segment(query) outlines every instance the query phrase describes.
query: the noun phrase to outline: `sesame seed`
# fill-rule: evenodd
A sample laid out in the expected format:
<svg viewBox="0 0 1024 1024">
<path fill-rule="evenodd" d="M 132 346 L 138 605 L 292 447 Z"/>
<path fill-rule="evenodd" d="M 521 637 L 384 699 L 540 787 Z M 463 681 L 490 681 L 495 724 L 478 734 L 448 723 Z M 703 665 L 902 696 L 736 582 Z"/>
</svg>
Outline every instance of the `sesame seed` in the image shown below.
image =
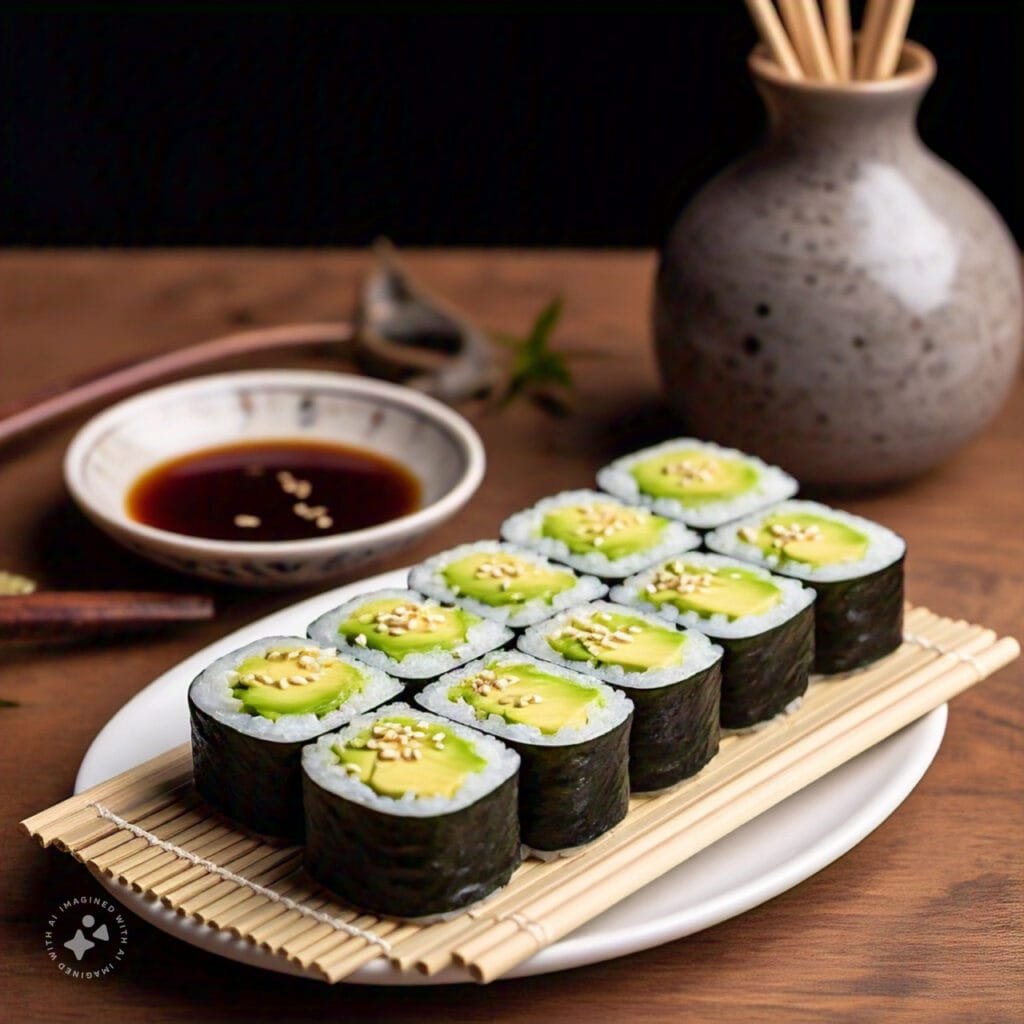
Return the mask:
<svg viewBox="0 0 1024 1024">
<path fill-rule="evenodd" d="M 327 515 L 322 515 L 316 518 L 315 523 L 316 526 L 321 529 L 327 529 L 333 526 L 333 519 Z"/>
<path fill-rule="evenodd" d="M 261 525 L 261 519 L 257 516 L 249 514 L 239 514 L 234 517 L 234 526 L 245 529 L 256 528 Z"/>
<path fill-rule="evenodd" d="M 356 635 L 354 639 L 354 643 L 359 646 L 363 647 L 367 646 L 367 638 L 365 634 L 361 633 Z"/>
</svg>

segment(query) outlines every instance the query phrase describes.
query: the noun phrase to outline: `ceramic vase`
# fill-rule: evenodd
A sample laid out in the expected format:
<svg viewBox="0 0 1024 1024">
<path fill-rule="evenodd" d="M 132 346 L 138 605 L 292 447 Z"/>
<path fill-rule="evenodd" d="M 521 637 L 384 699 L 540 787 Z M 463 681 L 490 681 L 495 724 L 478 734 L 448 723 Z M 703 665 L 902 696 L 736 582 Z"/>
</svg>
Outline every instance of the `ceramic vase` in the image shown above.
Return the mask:
<svg viewBox="0 0 1024 1024">
<path fill-rule="evenodd" d="M 694 434 L 755 453 L 809 482 L 830 485 L 878 485 L 917 474 L 945 458 L 990 421 L 1008 392 L 1020 356 L 1022 307 L 1019 252 L 996 212 L 976 187 L 923 146 L 916 131 L 917 108 L 935 73 L 934 60 L 926 49 L 907 42 L 897 73 L 891 80 L 842 86 L 790 81 L 758 50 L 750 58 L 751 73 L 769 112 L 770 128 L 765 145 L 712 180 L 687 206 L 669 236 L 658 270 L 654 316 L 656 346 L 666 397 Z"/>
</svg>

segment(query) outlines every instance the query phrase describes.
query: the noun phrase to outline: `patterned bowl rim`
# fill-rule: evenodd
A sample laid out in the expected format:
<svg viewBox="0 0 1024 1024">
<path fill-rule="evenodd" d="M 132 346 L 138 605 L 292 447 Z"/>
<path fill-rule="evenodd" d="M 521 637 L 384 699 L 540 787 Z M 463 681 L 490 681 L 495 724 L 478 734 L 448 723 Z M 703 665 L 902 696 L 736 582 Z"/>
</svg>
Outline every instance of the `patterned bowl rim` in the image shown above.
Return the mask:
<svg viewBox="0 0 1024 1024">
<path fill-rule="evenodd" d="M 76 432 L 66 451 L 63 464 L 64 481 L 74 501 L 89 518 L 115 535 L 124 532 L 146 546 L 212 556 L 281 557 L 321 556 L 369 544 L 377 544 L 425 531 L 453 514 L 476 492 L 483 478 L 487 461 L 480 436 L 465 418 L 441 402 L 411 388 L 358 375 L 328 371 L 271 369 L 207 375 L 151 389 L 116 403 L 93 417 Z M 244 387 L 254 390 L 291 387 L 336 394 L 348 394 L 413 411 L 434 423 L 462 456 L 462 474 L 448 491 L 424 507 L 372 527 L 310 539 L 283 541 L 229 541 L 189 536 L 149 526 L 129 517 L 120 502 L 116 513 L 97 500 L 85 478 L 84 469 L 93 450 L 111 430 L 138 415 L 143 410 L 183 396 L 235 391 Z"/>
</svg>

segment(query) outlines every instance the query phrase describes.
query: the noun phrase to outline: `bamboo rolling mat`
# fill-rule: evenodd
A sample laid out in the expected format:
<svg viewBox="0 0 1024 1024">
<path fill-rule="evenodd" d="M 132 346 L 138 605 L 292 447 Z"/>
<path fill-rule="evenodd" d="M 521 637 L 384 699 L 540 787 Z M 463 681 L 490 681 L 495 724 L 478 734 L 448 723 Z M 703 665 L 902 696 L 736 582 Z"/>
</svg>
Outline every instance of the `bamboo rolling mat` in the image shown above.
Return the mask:
<svg viewBox="0 0 1024 1024">
<path fill-rule="evenodd" d="M 197 920 L 250 941 L 331 982 L 342 980 L 373 959 L 387 957 L 397 970 L 433 974 L 455 962 L 479 982 L 491 981 L 759 814 L 998 670 L 1020 654 L 1017 642 L 976 625 L 940 617 L 922 608 L 908 609 L 903 647 L 875 665 L 846 677 L 813 680 L 800 709 L 756 732 L 724 737 L 719 755 L 696 777 L 660 795 L 633 798 L 626 821 L 580 852 L 552 862 L 526 861 L 505 889 L 450 921 L 429 925 L 403 923 L 351 911 L 306 877 L 301 868 L 301 848 L 273 842 L 245 830 L 206 808 L 191 787 L 191 756 L 185 744 L 25 820 L 21 826 L 45 846 L 54 844 L 94 870 Z"/>
</svg>

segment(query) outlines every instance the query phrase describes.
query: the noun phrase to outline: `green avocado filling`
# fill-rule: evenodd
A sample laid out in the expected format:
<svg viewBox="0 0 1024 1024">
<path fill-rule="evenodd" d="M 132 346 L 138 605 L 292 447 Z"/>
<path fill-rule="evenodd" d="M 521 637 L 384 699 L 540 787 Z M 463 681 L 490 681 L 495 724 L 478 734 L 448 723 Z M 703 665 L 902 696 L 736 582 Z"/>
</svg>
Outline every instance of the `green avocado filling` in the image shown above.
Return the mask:
<svg viewBox="0 0 1024 1024">
<path fill-rule="evenodd" d="M 338 634 L 357 646 L 380 651 L 398 662 L 411 654 L 447 651 L 466 643 L 469 628 L 482 621 L 478 616 L 459 608 L 449 608 L 434 604 L 421 604 L 409 598 L 387 598 L 367 602 L 357 607 L 350 616 L 338 626 Z"/>
<path fill-rule="evenodd" d="M 644 551 L 658 544 L 669 521 L 644 509 L 621 506 L 615 503 L 594 501 L 586 504 L 564 506 L 550 511 L 543 518 L 540 535 L 563 542 L 573 554 L 582 555 L 598 552 L 612 561 Z"/>
<path fill-rule="evenodd" d="M 604 706 L 606 700 L 601 692 L 528 663 L 509 663 L 494 659 L 483 670 L 448 689 L 448 699 L 454 703 L 463 700 L 473 708 L 481 721 L 491 715 L 501 716 L 507 723 L 533 726 L 546 735 L 552 735 L 567 727 L 582 727 L 588 724 L 591 708 Z"/>
<path fill-rule="evenodd" d="M 865 557 L 869 546 L 869 538 L 863 533 L 847 524 L 808 512 L 780 512 L 767 517 L 756 527 L 741 527 L 738 532 L 740 538 L 755 545 L 766 555 L 776 555 L 783 559 L 802 563 L 815 567 L 859 561 Z"/>
<path fill-rule="evenodd" d="M 577 581 L 573 572 L 536 562 L 505 552 L 485 553 L 480 551 L 446 564 L 441 574 L 453 592 L 491 606 L 521 605 L 533 601 L 540 600 L 550 604 L 555 596 L 573 587 Z"/>
<path fill-rule="evenodd" d="M 568 623 L 547 634 L 546 641 L 552 649 L 566 658 L 596 665 L 618 665 L 628 672 L 643 672 L 648 670 L 669 667 L 682 661 L 686 635 L 669 627 L 655 626 L 641 618 L 619 613 L 598 611 L 573 617 Z"/>
<path fill-rule="evenodd" d="M 341 706 L 365 687 L 365 676 L 359 669 L 338 659 L 333 651 L 308 646 L 271 648 L 262 655 L 248 657 L 235 669 L 232 681 L 232 694 L 241 701 L 246 713 L 275 721 L 283 715 L 315 714 L 320 718 Z"/>
<path fill-rule="evenodd" d="M 762 615 L 780 603 L 784 597 L 781 588 L 755 571 L 738 567 L 712 567 L 688 564 L 678 559 L 667 563 L 657 570 L 646 587 L 638 592 L 639 597 L 657 607 L 669 604 L 682 612 L 693 612 L 703 618 L 709 618 L 714 615 L 724 615 L 731 621 L 747 616 Z"/>
<path fill-rule="evenodd" d="M 755 466 L 739 458 L 714 455 L 702 450 L 693 448 L 683 448 L 657 455 L 634 464 L 630 470 L 641 492 L 649 497 L 674 499 L 689 509 L 710 503 L 731 500 L 751 490 L 758 482 L 760 474 Z"/>
<path fill-rule="evenodd" d="M 470 774 L 482 771 L 488 762 L 476 752 L 474 744 L 442 725 L 404 716 L 390 716 L 378 720 L 342 744 L 337 744 L 332 748 L 344 770 L 364 783 L 379 795 L 398 799 L 410 793 L 417 797 L 454 796 Z"/>
</svg>

